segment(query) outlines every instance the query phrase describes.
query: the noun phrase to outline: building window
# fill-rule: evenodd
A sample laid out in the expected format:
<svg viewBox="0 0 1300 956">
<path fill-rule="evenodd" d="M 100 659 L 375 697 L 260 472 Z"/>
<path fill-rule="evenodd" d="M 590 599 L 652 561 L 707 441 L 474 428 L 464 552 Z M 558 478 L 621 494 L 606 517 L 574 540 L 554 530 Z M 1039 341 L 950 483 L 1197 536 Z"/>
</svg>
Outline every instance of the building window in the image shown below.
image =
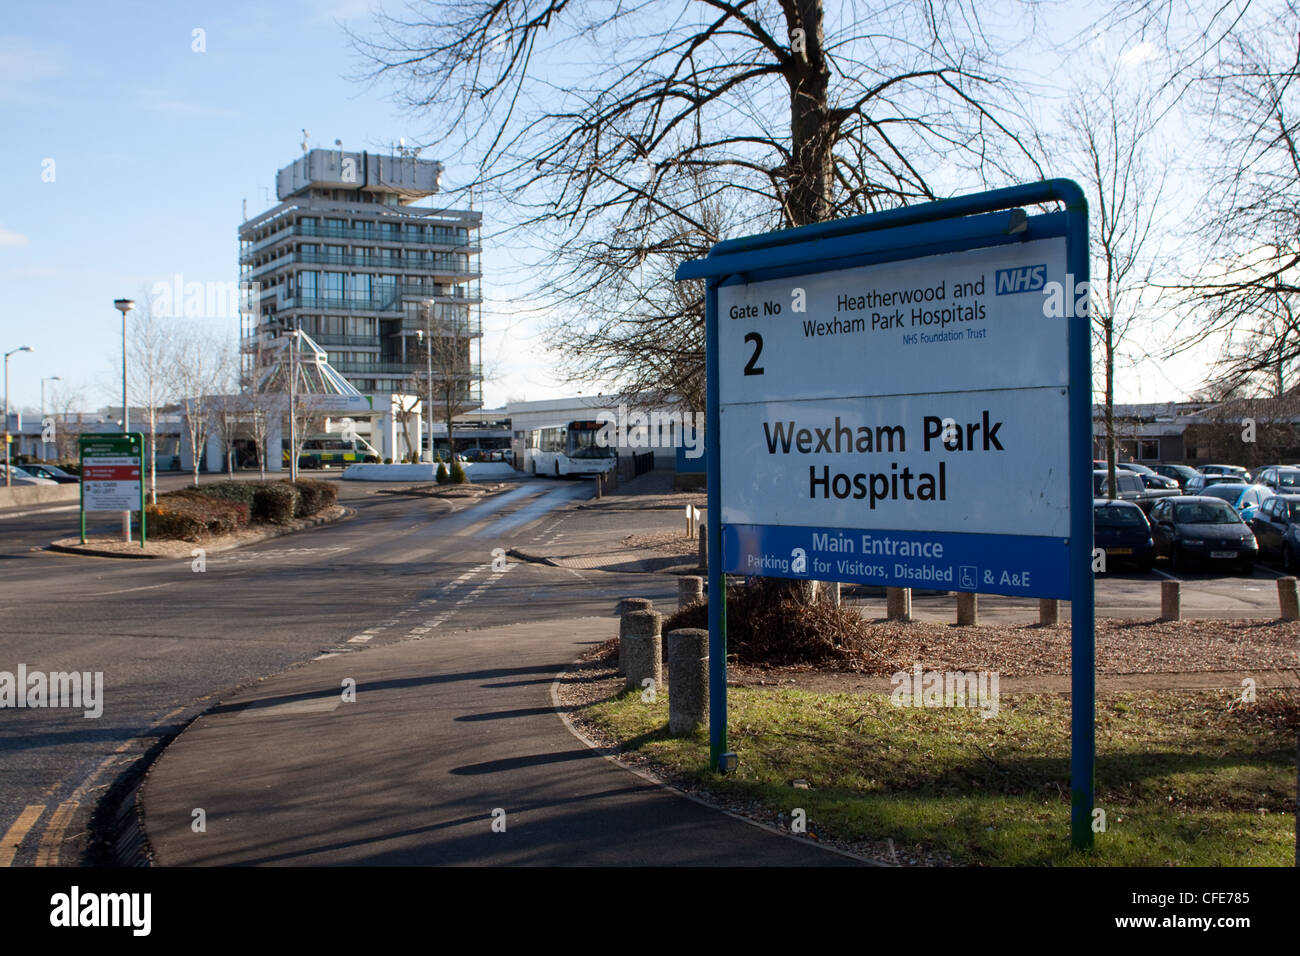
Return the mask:
<svg viewBox="0 0 1300 956">
<path fill-rule="evenodd" d="M 1159 439 L 1144 439 L 1138 442 L 1138 460 L 1142 461 L 1153 460 L 1159 460 Z"/>
</svg>

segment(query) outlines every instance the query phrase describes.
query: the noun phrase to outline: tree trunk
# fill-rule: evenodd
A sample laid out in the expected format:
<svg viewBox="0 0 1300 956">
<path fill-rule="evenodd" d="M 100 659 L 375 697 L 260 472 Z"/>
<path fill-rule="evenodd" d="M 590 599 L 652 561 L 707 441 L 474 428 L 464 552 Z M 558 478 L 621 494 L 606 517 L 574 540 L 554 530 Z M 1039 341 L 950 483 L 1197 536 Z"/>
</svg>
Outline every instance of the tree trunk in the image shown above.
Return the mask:
<svg viewBox="0 0 1300 956">
<path fill-rule="evenodd" d="M 1112 501 L 1117 498 L 1116 476 L 1117 444 L 1114 429 L 1114 374 L 1113 315 L 1104 322 L 1105 346 L 1105 417 L 1107 436 L 1107 446 L 1108 496 Z"/>
<path fill-rule="evenodd" d="M 795 11 L 799 22 L 789 24 L 792 34 L 795 29 L 803 30 L 804 47 L 802 51 L 792 42 L 795 67 L 791 81 L 791 145 L 792 163 L 787 211 L 793 226 L 799 226 L 828 220 L 832 214 L 832 148 L 835 132 L 828 101 L 830 73 L 824 54 L 824 16 L 822 0 L 797 0 Z"/>
<path fill-rule="evenodd" d="M 835 131 L 828 100 L 830 73 L 824 54 L 824 13 L 822 0 L 796 0 L 794 13 L 798 21 L 789 20 L 795 68 L 791 80 L 791 164 L 786 211 L 794 227 L 827 221 L 833 215 L 832 150 Z M 824 584 L 816 580 L 796 580 L 790 582 L 789 597 L 805 606 L 815 604 Z M 796 29 L 804 31 L 802 48 L 794 42 Z"/>
</svg>

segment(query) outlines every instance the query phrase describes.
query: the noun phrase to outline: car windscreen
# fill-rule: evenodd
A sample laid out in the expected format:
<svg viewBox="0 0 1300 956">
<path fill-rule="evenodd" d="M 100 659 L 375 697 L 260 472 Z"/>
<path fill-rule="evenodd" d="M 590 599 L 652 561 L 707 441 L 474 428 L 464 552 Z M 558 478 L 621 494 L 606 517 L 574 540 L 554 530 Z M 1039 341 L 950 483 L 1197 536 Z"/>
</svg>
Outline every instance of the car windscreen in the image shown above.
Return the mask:
<svg viewBox="0 0 1300 956">
<path fill-rule="evenodd" d="M 1211 501 L 1196 502 L 1179 503 L 1174 506 L 1174 518 L 1178 524 L 1239 524 L 1242 520 L 1227 503 Z"/>
<path fill-rule="evenodd" d="M 1138 508 L 1103 506 L 1094 509 L 1094 524 L 1096 528 L 1116 528 L 1139 527 L 1147 524 L 1144 516 Z"/>
<path fill-rule="evenodd" d="M 1282 471 L 1278 470 L 1276 477 L 1276 481 L 1278 485 L 1285 487 L 1300 487 L 1300 471 Z"/>
</svg>

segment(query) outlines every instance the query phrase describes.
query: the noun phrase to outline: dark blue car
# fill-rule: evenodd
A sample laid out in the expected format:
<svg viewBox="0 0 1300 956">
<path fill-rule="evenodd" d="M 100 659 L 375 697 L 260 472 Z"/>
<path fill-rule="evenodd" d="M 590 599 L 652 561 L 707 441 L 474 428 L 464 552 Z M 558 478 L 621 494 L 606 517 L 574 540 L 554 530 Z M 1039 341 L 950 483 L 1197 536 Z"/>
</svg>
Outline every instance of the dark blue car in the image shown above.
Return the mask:
<svg viewBox="0 0 1300 956">
<path fill-rule="evenodd" d="M 1154 544 L 1149 523 L 1141 508 L 1131 502 L 1099 498 L 1094 500 L 1094 547 L 1105 551 L 1107 568 L 1115 562 L 1131 563 L 1141 570 L 1148 571 L 1152 568 L 1155 556 Z"/>
</svg>

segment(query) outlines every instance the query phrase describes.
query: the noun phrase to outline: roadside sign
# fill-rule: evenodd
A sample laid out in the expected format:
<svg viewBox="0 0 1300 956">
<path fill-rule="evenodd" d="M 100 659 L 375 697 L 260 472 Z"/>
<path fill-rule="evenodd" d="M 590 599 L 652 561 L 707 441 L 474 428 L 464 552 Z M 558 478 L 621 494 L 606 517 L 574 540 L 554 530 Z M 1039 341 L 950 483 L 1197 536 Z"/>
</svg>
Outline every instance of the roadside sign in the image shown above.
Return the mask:
<svg viewBox="0 0 1300 956">
<path fill-rule="evenodd" d="M 1076 846 L 1090 846 L 1093 762 L 1092 418 L 1086 202 L 1076 183 L 1057 180 L 719 243 L 705 259 L 681 265 L 677 278 L 706 280 L 708 509 L 711 595 L 723 595 L 727 573 L 1067 599 L 1073 600 L 1072 834 Z M 727 764 L 724 602 L 710 600 L 711 749 L 714 768 Z M 1066 209 L 1029 217 L 1021 206 L 1054 202 Z"/>
<path fill-rule="evenodd" d="M 1055 598 L 1069 596 L 1068 391 L 1067 324 L 1045 317 L 1043 288 L 1066 282 L 1065 240 L 1049 238 L 718 288 L 720 437 L 723 460 L 752 462 L 752 468 L 722 470 L 723 571 L 891 586 L 914 586 Z"/>
<path fill-rule="evenodd" d="M 79 439 L 81 470 L 81 539 L 85 542 L 85 514 L 94 511 L 139 511 L 141 515 L 141 548 L 146 539 L 143 472 L 144 436 L 140 433 L 82 435 Z"/>
</svg>

